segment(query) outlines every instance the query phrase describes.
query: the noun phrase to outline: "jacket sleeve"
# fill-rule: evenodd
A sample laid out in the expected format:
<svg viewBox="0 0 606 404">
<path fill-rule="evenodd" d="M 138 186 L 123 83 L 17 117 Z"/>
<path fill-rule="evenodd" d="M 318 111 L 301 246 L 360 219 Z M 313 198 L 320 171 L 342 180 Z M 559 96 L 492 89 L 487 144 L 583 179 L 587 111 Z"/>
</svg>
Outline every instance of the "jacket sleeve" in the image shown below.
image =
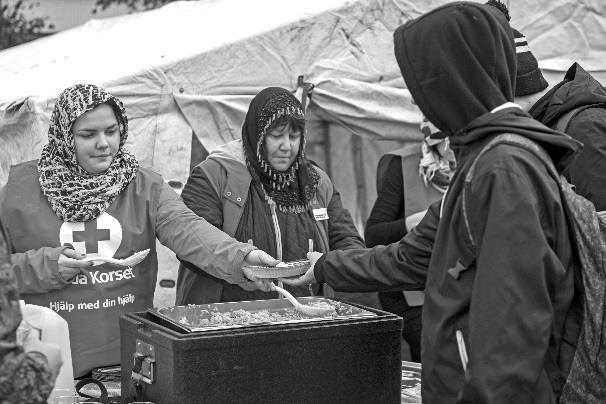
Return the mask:
<svg viewBox="0 0 606 404">
<path fill-rule="evenodd" d="M 424 290 L 428 267 L 432 252 L 436 233 L 439 222 L 439 201 L 430 206 L 427 213 L 418 225 L 398 242 L 385 246 L 377 246 L 371 249 L 356 249 L 341 251 L 336 250 L 326 253 L 319 259 L 314 268 L 315 277 L 318 282 L 326 282 L 337 291 L 350 292 L 367 292 L 396 290 Z"/>
<path fill-rule="evenodd" d="M 367 247 L 373 247 L 377 245 L 386 245 L 400 240 L 406 233 L 406 227 L 404 213 L 403 182 L 401 164 L 401 157 L 397 156 L 393 156 L 390 160 L 384 174 L 384 179 L 380 183 L 377 194 L 377 198 L 374 204 L 366 224 L 364 236 Z"/>
<path fill-rule="evenodd" d="M 584 144 L 582 151 L 577 155 L 569 168 L 570 181 L 574 184 L 578 193 L 594 203 L 597 211 L 606 210 L 606 164 L 606 108 L 602 107 L 584 109 L 580 112 L 570 121 L 567 132 L 571 136 Z"/>
<path fill-rule="evenodd" d="M 43 293 L 62 288 L 69 284 L 60 275 L 58 267 L 58 259 L 65 247 L 44 247 L 39 249 L 29 250 L 23 253 L 15 253 L 11 254 L 12 266 L 16 278 L 20 293 L 27 294 Z"/>
<path fill-rule="evenodd" d="M 204 268 L 209 274 L 234 284 L 243 285 L 250 287 L 251 282 L 246 279 L 242 272 L 242 266 L 245 256 L 256 247 L 244 243 L 238 242 L 190 210 L 173 190 L 168 185 L 163 184 L 159 199 L 156 224 L 156 234 L 160 242 L 174 252 L 180 260 L 188 261 L 200 268 Z"/>
<path fill-rule="evenodd" d="M 364 247 L 364 242 L 354 225 L 353 220 L 348 210 L 343 207 L 341 201 L 339 192 L 333 187 L 333 194 L 327 208 L 329 219 L 328 227 L 329 233 L 329 245 L 331 250 L 341 250 Z"/>
<path fill-rule="evenodd" d="M 571 250 L 564 210 L 561 203 L 558 185 L 548 174 L 545 167 L 526 151 L 516 150 L 516 154 L 503 164 L 486 154 L 483 164 L 479 164 L 471 188 L 469 209 L 471 230 L 476 242 L 476 270 L 472 286 L 467 329 L 462 331 L 469 360 L 463 386 L 459 396 L 460 402 L 511 403 L 542 402 L 533 394 L 552 391 L 543 369 L 552 334 L 561 332 L 554 313 L 566 312 L 565 304 L 572 298 Z"/>
<path fill-rule="evenodd" d="M 21 320 L 21 315 L 18 300 L 17 286 L 12 271 L 8 249 L 8 245 L 0 224 L 0 371 L 0 396 L 3 402 L 45 403 L 53 387 L 53 379 L 45 357 L 38 353 L 25 353 L 20 345 L 16 345 L 16 331 Z"/>
<path fill-rule="evenodd" d="M 8 250 L 11 252 L 11 262 L 12 270 L 15 275 L 20 293 L 44 293 L 48 291 L 65 287 L 68 283 L 61 278 L 58 267 L 58 259 L 65 247 L 45 247 L 38 249 L 31 250 L 21 253 L 15 253 L 10 241 L 10 229 L 6 228 Z M 0 212 L 2 208 L 6 194 L 6 186 L 0 189 Z"/>
</svg>

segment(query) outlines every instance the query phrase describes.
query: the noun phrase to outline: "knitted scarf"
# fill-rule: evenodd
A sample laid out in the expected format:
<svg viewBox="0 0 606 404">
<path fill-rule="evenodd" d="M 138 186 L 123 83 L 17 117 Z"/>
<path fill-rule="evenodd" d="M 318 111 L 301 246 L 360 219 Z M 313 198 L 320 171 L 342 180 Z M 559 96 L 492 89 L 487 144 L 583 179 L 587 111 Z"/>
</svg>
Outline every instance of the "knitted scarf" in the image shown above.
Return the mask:
<svg viewBox="0 0 606 404">
<path fill-rule="evenodd" d="M 422 147 L 422 156 L 419 167 L 419 173 L 423 180 L 426 186 L 430 185 L 442 193 L 446 191 L 455 170 L 456 166 L 454 155 L 449 146 L 449 139 L 442 134 L 436 127 L 423 116 L 420 128 L 424 136 Z"/>
<path fill-rule="evenodd" d="M 57 99 L 51 118 L 48 135 L 49 141 L 45 146 L 38 162 L 39 182 L 43 193 L 49 202 L 51 208 L 60 219 L 67 222 L 89 221 L 95 219 L 105 211 L 114 200 L 136 176 L 139 164 L 135 156 L 123 148 L 128 132 L 128 122 L 122 102 L 102 88 L 87 84 L 78 84 L 64 90 Z M 120 135 L 119 151 L 105 172 L 98 174 L 87 173 L 77 162 L 74 137 L 71 130 L 73 122 L 84 113 L 104 103 L 112 107 L 119 123 Z"/>
<path fill-rule="evenodd" d="M 284 171 L 275 170 L 266 159 L 264 143 L 265 137 L 269 131 L 287 121 L 290 116 L 304 121 L 304 114 L 301 104 L 294 95 L 284 88 L 270 87 L 263 90 L 251 101 L 242 130 L 242 138 L 247 165 L 255 186 L 261 186 L 266 200 L 275 202 L 276 206 L 283 212 L 301 213 L 307 211 L 311 200 L 314 197 L 319 180 L 319 175 L 311 164 L 305 157 L 305 135 L 303 131 L 297 156 L 289 168 Z"/>
</svg>

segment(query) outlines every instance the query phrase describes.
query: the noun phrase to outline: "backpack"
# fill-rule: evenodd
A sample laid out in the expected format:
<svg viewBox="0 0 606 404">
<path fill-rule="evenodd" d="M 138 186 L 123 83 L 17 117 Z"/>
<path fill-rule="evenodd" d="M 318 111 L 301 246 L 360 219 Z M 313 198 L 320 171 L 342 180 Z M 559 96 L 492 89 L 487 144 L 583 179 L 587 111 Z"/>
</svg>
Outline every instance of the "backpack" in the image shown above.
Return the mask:
<svg viewBox="0 0 606 404">
<path fill-rule="evenodd" d="M 488 150 L 499 144 L 507 144 L 516 146 L 534 153 L 546 166 L 550 174 L 559 185 L 560 193 L 566 213 L 575 259 L 575 293 L 582 291 L 580 296 L 575 296 L 572 303 L 571 311 L 582 313 L 578 338 L 569 355 L 570 369 L 565 379 L 554 358 L 545 358 L 545 368 L 559 375 L 551 378 L 555 393 L 560 395 L 559 403 L 603 403 L 606 398 L 606 341 L 604 337 L 606 333 L 605 311 L 606 287 L 606 221 L 599 216 L 591 202 L 574 192 L 572 185 L 562 176 L 558 174 L 550 157 L 536 142 L 519 135 L 506 133 L 498 135 L 487 143 L 474 160 L 466 176 L 463 190 L 462 205 L 467 233 L 473 249 L 476 248 L 469 224 L 466 199 L 469 201 L 474 169 L 479 158 Z M 566 359 L 560 363 L 566 366 Z"/>
</svg>

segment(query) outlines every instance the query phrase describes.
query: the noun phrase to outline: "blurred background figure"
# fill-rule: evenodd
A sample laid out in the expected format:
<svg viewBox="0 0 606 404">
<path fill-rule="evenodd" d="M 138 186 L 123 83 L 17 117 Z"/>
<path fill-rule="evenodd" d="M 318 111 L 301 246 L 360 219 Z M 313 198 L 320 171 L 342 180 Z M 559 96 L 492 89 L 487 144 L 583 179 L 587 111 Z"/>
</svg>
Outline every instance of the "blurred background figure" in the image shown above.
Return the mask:
<svg viewBox="0 0 606 404">
<path fill-rule="evenodd" d="M 518 63 L 514 101 L 530 114 L 534 118 L 549 127 L 566 133 L 583 144 L 583 150 L 576 155 L 562 172 L 575 187 L 576 192 L 589 200 L 594 204 L 597 211 L 606 211 L 606 88 L 578 63 L 573 63 L 560 82 L 552 86 L 543 74 L 525 36 L 518 29 L 513 28 Z M 487 4 L 497 7 L 510 20 L 509 10 L 504 4 L 496 0 L 490 0 Z"/>
<path fill-rule="evenodd" d="M 456 166 L 453 152 L 450 150 L 448 138 L 423 116 L 420 126 L 423 137 L 422 144 L 413 144 L 386 154 L 379 160 L 377 171 L 377 197 L 365 227 L 366 246 L 387 245 L 398 241 L 421 220 L 430 204 L 441 199 L 447 188 Z M 383 309 L 398 315 L 404 319 L 402 335 L 409 348 L 411 361 L 420 362 L 420 346 L 422 323 L 423 290 L 418 291 L 398 291 L 380 292 L 378 296 Z"/>
<path fill-rule="evenodd" d="M 6 240 L 4 228 L 0 221 L 0 399 L 1 403 L 30 404 L 45 403 L 53 388 L 56 377 L 62 365 L 60 347 L 42 342 L 34 332 L 26 333 L 23 337 L 23 341 L 17 342 L 17 331 L 22 320 L 17 285 L 11 266 L 9 250 Z"/>
</svg>

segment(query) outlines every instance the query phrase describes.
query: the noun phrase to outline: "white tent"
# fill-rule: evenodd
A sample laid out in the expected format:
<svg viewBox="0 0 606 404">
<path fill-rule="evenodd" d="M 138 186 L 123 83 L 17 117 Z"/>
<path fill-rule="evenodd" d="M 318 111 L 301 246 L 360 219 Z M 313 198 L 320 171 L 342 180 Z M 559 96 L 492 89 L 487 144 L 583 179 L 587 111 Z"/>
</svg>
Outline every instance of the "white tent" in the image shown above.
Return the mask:
<svg viewBox="0 0 606 404">
<path fill-rule="evenodd" d="M 309 105 L 309 156 L 328 170 L 360 229 L 375 198 L 374 178 L 377 158 L 385 151 L 420 138 L 417 126 L 420 116 L 410 99 L 393 56 L 392 31 L 405 21 L 448 1 L 444 0 L 202 0 L 187 2 L 175 2 L 156 10 L 89 22 L 79 27 L 0 52 L 0 185 L 6 181 L 9 165 L 38 157 L 46 138 L 48 120 L 56 97 L 62 89 L 75 83 L 89 82 L 103 85 L 124 101 L 130 121 L 129 146 L 144 165 L 153 167 L 167 179 L 184 183 L 189 173 L 191 158 L 200 159 L 200 150 L 208 150 L 239 136 L 246 109 L 252 97 L 264 87 L 275 85 L 297 90 L 300 78 L 314 86 Z M 606 82 L 606 44 L 602 39 L 606 26 L 606 6 L 602 0 L 575 2 L 564 0 L 514 0 L 510 4 L 513 25 L 528 37 L 531 47 L 549 76 L 555 82 L 573 61 L 580 61 L 585 68 Z"/>
</svg>

